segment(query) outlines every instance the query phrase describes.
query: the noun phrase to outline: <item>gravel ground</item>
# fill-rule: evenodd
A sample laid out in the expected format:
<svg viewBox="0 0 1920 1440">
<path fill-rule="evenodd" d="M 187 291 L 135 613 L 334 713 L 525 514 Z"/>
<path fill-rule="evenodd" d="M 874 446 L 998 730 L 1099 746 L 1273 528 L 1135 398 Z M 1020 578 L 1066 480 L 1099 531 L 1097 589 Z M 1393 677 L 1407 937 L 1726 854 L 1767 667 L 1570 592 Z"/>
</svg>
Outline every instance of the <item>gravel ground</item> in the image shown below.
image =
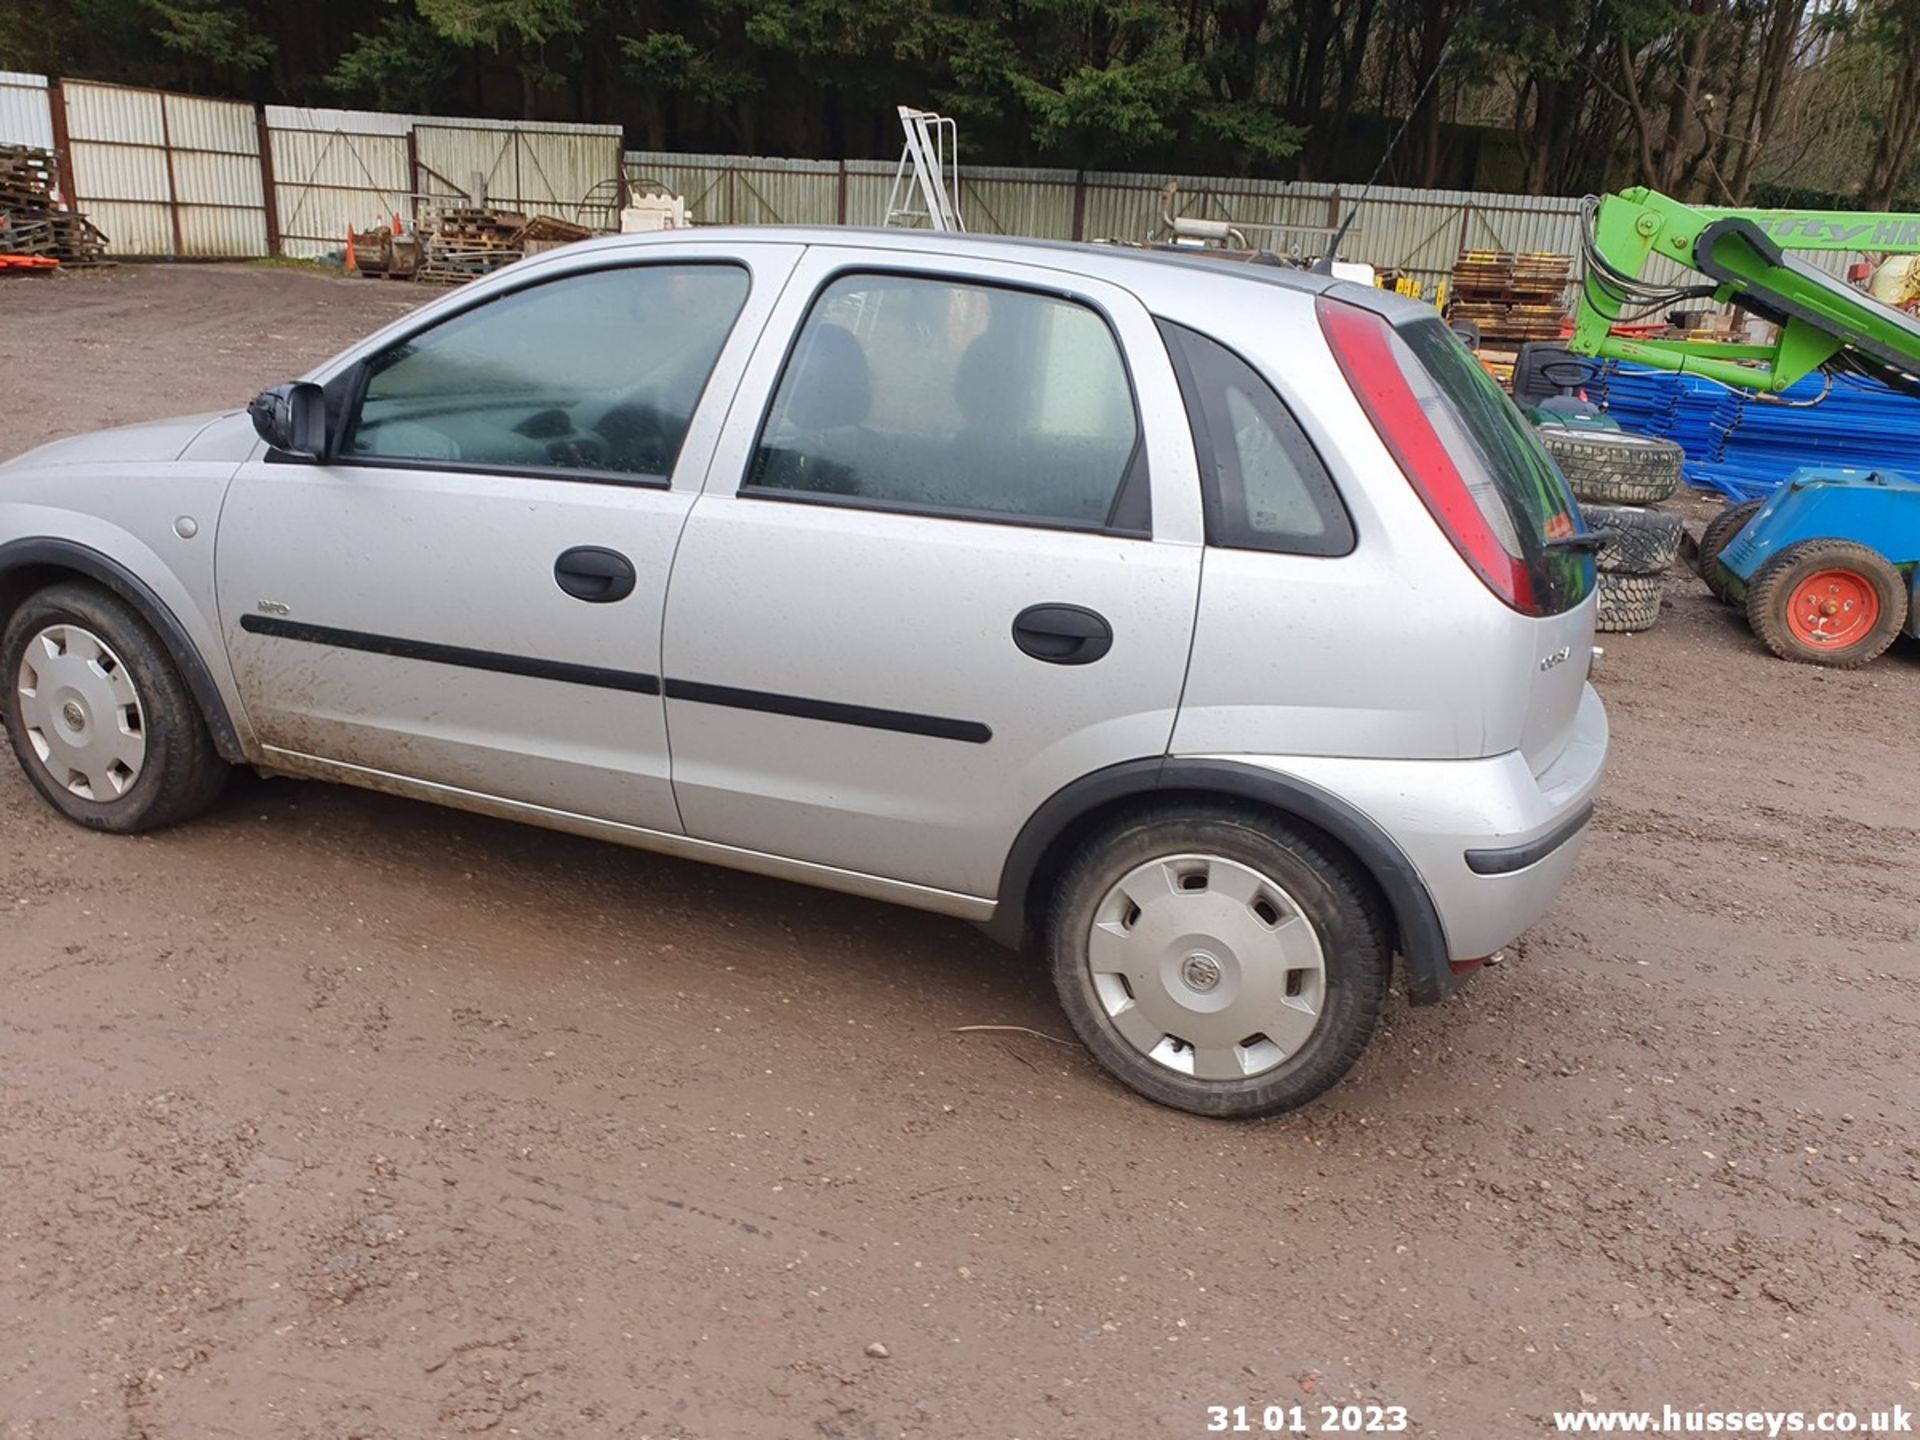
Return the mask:
<svg viewBox="0 0 1920 1440">
<path fill-rule="evenodd" d="M 1554 913 L 1443 1007 L 1394 1007 L 1360 1070 L 1311 1112 L 1254 1125 L 1207 1124 L 1135 1101 L 1072 1048 L 1040 974 L 958 923 L 342 789 L 248 779 L 203 823 L 135 841 L 94 836 L 55 820 L 8 764 L 0 779 L 0 1437 L 930 1437 L 1202 1437 L 1208 1404 L 1366 1400 L 1407 1406 L 1413 1435 L 1469 1439 L 1549 1433 L 1551 1411 L 1580 1405 L 1806 1409 L 1920 1403 L 1920 960 L 1914 755 L 1920 648 L 1908 642 L 1862 673 L 1828 673 L 1776 662 L 1689 577 L 1676 576 L 1658 629 L 1609 641 L 1600 675 L 1618 746 L 1584 863 Z M 258 268 L 178 267 L 0 282 L 0 455 L 97 425 L 241 403 L 423 298 L 421 290 Z M 1041 1033 L 955 1033 L 977 1023 Z"/>
</svg>

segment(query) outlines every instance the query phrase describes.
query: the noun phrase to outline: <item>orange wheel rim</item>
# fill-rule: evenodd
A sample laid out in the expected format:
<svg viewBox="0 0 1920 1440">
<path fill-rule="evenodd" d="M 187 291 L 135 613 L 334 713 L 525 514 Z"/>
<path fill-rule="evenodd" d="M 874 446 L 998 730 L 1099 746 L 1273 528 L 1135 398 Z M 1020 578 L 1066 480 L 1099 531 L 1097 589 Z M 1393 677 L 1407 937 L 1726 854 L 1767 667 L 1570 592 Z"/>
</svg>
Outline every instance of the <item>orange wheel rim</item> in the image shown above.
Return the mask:
<svg viewBox="0 0 1920 1440">
<path fill-rule="evenodd" d="M 1877 590 L 1865 576 L 1847 569 L 1827 569 L 1811 575 L 1794 587 L 1788 599 L 1787 621 L 1790 632 L 1801 643 L 1820 649 L 1838 649 L 1855 643 L 1874 630 L 1880 620 L 1881 604 Z"/>
</svg>

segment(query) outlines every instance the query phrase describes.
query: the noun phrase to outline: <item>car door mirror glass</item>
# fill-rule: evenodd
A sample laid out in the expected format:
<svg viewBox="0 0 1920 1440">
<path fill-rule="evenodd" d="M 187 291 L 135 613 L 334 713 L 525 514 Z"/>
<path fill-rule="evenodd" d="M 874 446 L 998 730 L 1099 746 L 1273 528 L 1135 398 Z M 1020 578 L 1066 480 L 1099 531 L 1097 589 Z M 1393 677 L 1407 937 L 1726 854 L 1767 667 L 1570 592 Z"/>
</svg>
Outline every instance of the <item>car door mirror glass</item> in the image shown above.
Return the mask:
<svg viewBox="0 0 1920 1440">
<path fill-rule="evenodd" d="M 324 454 L 326 446 L 326 421 L 324 392 L 318 384 L 296 381 L 273 387 L 257 395 L 247 409 L 257 434 L 275 450 L 318 458 Z"/>
</svg>

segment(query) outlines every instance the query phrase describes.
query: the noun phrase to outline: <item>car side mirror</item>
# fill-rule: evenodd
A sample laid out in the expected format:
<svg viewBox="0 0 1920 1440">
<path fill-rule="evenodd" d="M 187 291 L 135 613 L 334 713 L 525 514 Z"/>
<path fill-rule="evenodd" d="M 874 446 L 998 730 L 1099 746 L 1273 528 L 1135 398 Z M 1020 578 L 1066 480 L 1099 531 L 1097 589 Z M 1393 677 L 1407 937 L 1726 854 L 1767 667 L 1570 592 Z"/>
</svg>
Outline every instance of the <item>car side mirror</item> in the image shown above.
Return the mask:
<svg viewBox="0 0 1920 1440">
<path fill-rule="evenodd" d="M 260 392 L 249 405 L 248 412 L 257 434 L 276 450 L 317 458 L 324 454 L 326 446 L 325 395 L 320 385 L 297 380 Z"/>
</svg>

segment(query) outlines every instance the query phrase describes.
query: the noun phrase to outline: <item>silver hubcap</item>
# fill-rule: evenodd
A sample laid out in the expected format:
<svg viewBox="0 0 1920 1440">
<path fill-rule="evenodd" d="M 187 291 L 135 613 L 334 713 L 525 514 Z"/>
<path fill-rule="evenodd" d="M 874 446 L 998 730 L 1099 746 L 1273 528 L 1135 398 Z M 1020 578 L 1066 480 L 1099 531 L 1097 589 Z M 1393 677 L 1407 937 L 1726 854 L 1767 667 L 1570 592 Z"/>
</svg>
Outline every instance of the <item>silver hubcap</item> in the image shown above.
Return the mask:
<svg viewBox="0 0 1920 1440">
<path fill-rule="evenodd" d="M 1317 934 L 1299 907 L 1279 884 L 1248 865 L 1197 853 L 1156 859 L 1137 867 L 1110 889 L 1095 911 L 1087 958 L 1097 999 L 1116 1031 L 1137 1051 L 1172 1072 L 1203 1080 L 1240 1080 L 1268 1072 L 1298 1052 L 1319 1025 L 1326 997 L 1325 959 Z"/>
<path fill-rule="evenodd" d="M 146 730 L 142 705 L 129 672 L 114 651 L 97 636 L 80 626 L 61 624 L 42 629 L 28 644 L 16 679 L 21 723 L 31 747 L 55 782 L 80 798 L 103 803 L 125 794 L 139 776 L 146 757 Z"/>
</svg>

